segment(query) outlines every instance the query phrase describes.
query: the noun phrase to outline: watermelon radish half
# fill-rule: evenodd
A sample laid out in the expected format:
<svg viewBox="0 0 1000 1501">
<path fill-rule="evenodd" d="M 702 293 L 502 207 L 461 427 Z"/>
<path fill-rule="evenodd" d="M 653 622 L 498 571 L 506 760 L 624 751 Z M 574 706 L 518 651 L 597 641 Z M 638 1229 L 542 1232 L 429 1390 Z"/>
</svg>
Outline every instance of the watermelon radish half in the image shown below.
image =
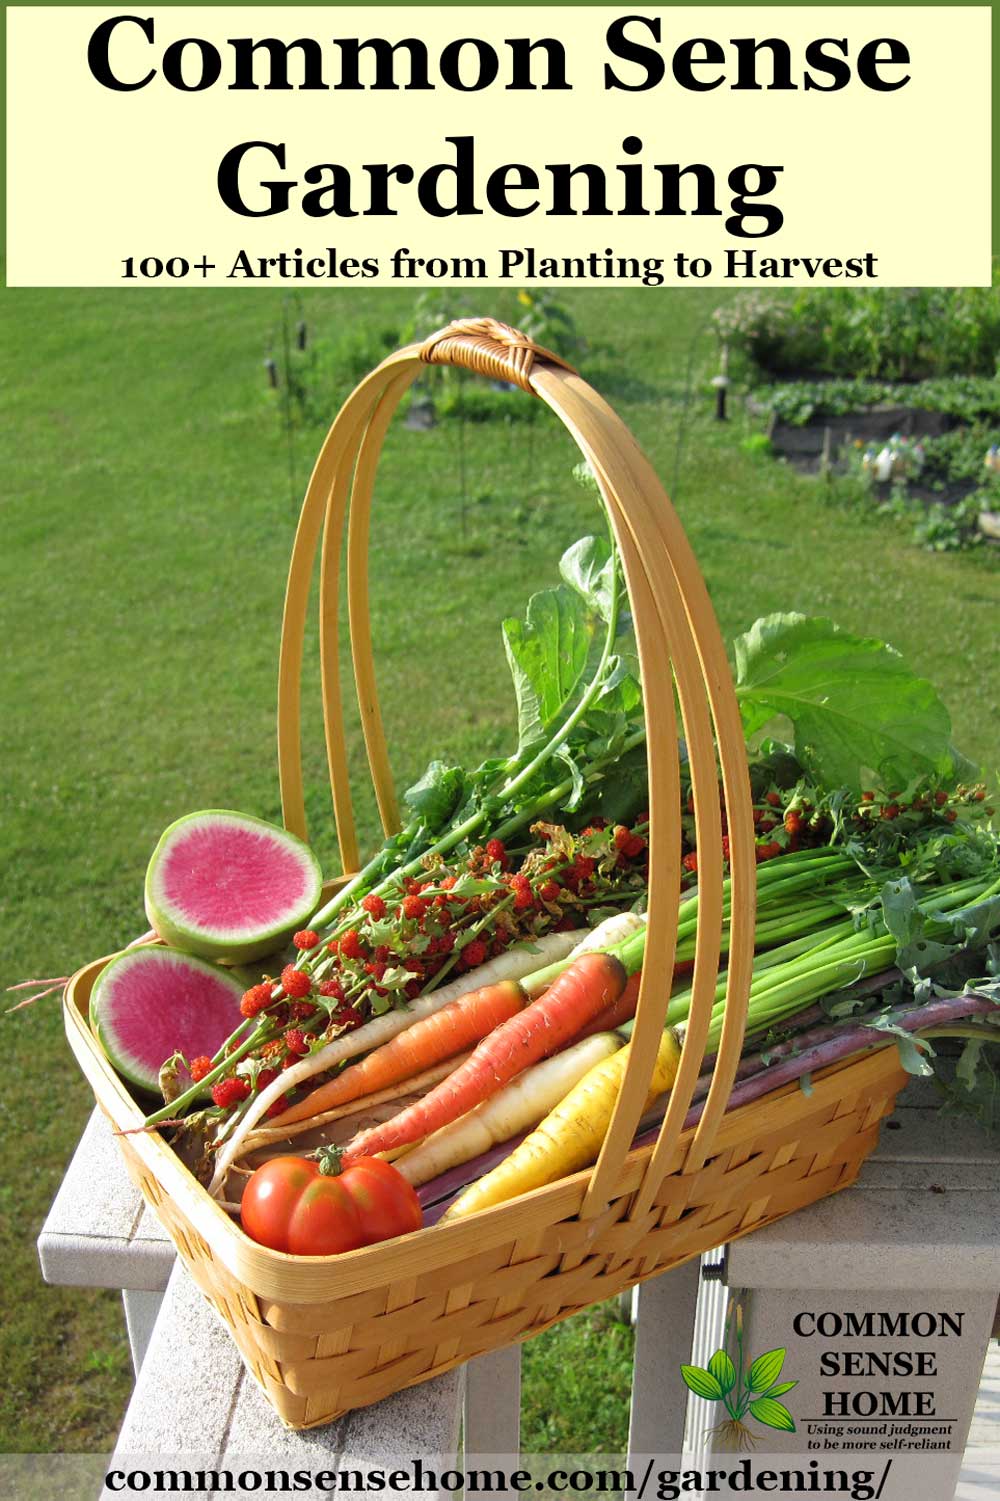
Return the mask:
<svg viewBox="0 0 1000 1501">
<path fill-rule="evenodd" d="M 160 939 L 189 953 L 237 964 L 268 955 L 284 946 L 297 929 L 304 927 L 320 902 L 322 882 L 320 867 L 309 847 L 295 836 L 264 821 L 234 811 L 210 810 L 184 816 L 167 828 L 153 853 L 146 874 L 145 905 L 150 922 Z"/>
<path fill-rule="evenodd" d="M 117 956 L 102 970 L 95 983 L 90 998 L 90 1025 L 110 1062 L 121 1075 L 139 1087 L 157 1094 L 160 1065 L 180 1050 L 189 1060 L 203 1055 L 213 1056 L 241 1021 L 240 1004 L 243 988 L 239 980 L 202 960 L 161 946 L 143 945 Z"/>
</svg>

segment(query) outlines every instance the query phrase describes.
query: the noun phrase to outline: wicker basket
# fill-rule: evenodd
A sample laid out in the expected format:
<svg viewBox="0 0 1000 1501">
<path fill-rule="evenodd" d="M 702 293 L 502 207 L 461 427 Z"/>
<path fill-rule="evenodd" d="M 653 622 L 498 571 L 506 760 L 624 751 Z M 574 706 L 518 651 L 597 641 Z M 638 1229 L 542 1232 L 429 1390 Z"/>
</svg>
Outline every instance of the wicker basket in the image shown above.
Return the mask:
<svg viewBox="0 0 1000 1501">
<path fill-rule="evenodd" d="M 323 704 L 334 811 L 345 872 L 358 868 L 358 849 L 347 775 L 338 660 L 339 565 L 345 520 L 348 524 L 346 573 L 353 663 L 371 774 L 384 828 L 391 833 L 400 823 L 375 685 L 368 617 L 367 528 L 377 460 L 391 415 L 425 362 L 449 363 L 516 384 L 557 412 L 593 469 L 614 525 L 629 590 L 645 690 L 651 822 L 648 940 L 631 1059 L 599 1160 L 593 1168 L 478 1215 L 333 1258 L 280 1255 L 251 1241 L 197 1183 L 157 1133 L 119 1137 L 131 1175 L 168 1230 L 193 1277 L 230 1327 L 248 1366 L 288 1425 L 316 1426 L 499 1346 L 531 1336 L 561 1318 L 850 1184 L 905 1078 L 892 1046 L 816 1075 L 809 1096 L 794 1085 L 728 1115 L 725 1111 L 742 1045 L 754 942 L 754 837 L 743 737 L 722 641 L 703 581 L 676 515 L 647 460 L 617 416 L 565 363 L 507 326 L 480 319 L 457 324 L 388 358 L 350 395 L 323 444 L 308 488 L 295 539 L 286 597 L 279 672 L 279 768 L 285 825 L 306 838 L 300 750 L 300 676 L 309 587 L 321 532 L 320 626 Z M 695 802 L 700 901 L 691 1019 L 667 1113 L 655 1146 L 629 1151 L 644 1103 L 666 1007 L 675 946 L 680 877 L 678 736 L 683 727 Z M 142 1114 L 99 1050 L 86 1022 L 90 990 L 106 959 L 83 968 L 66 987 L 65 1016 L 70 1043 L 104 1110 L 120 1130 L 139 1125 Z M 696 1128 L 682 1129 L 702 1062 L 720 965 L 723 861 L 717 784 L 721 767 L 730 841 L 732 908 L 725 1024 L 703 1117 Z"/>
</svg>

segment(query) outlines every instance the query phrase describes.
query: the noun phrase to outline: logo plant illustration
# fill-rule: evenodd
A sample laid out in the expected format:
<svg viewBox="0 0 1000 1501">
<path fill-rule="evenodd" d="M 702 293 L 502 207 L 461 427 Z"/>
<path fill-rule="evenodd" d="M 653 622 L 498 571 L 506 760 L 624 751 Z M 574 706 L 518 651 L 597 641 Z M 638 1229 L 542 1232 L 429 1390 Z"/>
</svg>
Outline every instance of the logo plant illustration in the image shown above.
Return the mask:
<svg viewBox="0 0 1000 1501">
<path fill-rule="evenodd" d="M 717 1437 L 720 1448 L 731 1450 L 752 1450 L 761 1440 L 744 1420 L 748 1413 L 767 1428 L 795 1433 L 796 1427 L 789 1410 L 777 1399 L 797 1385 L 796 1381 L 779 1382 L 786 1352 L 784 1348 L 777 1348 L 759 1356 L 746 1368 L 743 1340 L 743 1308 L 736 1302 L 728 1320 L 725 1344 L 729 1346 L 731 1333 L 735 1326 L 736 1361 L 723 1346 L 709 1360 L 707 1369 L 691 1365 L 681 1365 L 682 1378 L 690 1390 L 707 1401 L 721 1402 L 728 1417 L 710 1430 L 708 1438 Z"/>
</svg>

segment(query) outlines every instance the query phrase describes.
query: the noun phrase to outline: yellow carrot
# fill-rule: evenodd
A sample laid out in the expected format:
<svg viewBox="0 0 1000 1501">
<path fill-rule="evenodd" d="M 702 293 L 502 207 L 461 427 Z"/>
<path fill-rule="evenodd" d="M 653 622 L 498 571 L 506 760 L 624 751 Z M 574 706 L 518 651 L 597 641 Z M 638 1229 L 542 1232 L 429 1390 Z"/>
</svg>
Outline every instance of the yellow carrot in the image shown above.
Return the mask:
<svg viewBox="0 0 1000 1501">
<path fill-rule="evenodd" d="M 631 1051 L 631 1043 L 590 1070 L 538 1127 L 497 1167 L 466 1189 L 444 1216 L 445 1220 L 457 1219 L 502 1202 L 573 1173 L 596 1160 L 614 1108 Z M 673 1085 L 681 1052 L 672 1030 L 666 1029 L 660 1043 L 646 1107 Z"/>
</svg>

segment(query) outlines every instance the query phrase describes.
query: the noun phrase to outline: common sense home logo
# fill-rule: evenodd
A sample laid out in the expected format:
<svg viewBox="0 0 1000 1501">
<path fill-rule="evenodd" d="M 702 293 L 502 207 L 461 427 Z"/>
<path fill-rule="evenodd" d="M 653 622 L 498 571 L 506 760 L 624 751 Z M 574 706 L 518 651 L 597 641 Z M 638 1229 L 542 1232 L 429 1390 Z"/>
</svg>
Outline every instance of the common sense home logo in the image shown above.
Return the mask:
<svg viewBox="0 0 1000 1501">
<path fill-rule="evenodd" d="M 715 1438 L 718 1448 L 747 1450 L 755 1447 L 761 1438 L 745 1420 L 748 1414 L 764 1427 L 794 1433 L 797 1425 L 788 1409 L 778 1398 L 790 1392 L 797 1382 L 780 1380 L 786 1353 L 784 1347 L 766 1351 L 748 1364 L 744 1350 L 742 1309 L 738 1304 L 735 1308 L 735 1361 L 724 1347 L 713 1354 L 706 1368 L 690 1365 L 681 1365 L 681 1373 L 687 1387 L 696 1395 L 708 1401 L 721 1403 L 727 1417 L 709 1431 L 709 1438 Z M 730 1343 L 728 1327 L 726 1344 Z"/>
</svg>

